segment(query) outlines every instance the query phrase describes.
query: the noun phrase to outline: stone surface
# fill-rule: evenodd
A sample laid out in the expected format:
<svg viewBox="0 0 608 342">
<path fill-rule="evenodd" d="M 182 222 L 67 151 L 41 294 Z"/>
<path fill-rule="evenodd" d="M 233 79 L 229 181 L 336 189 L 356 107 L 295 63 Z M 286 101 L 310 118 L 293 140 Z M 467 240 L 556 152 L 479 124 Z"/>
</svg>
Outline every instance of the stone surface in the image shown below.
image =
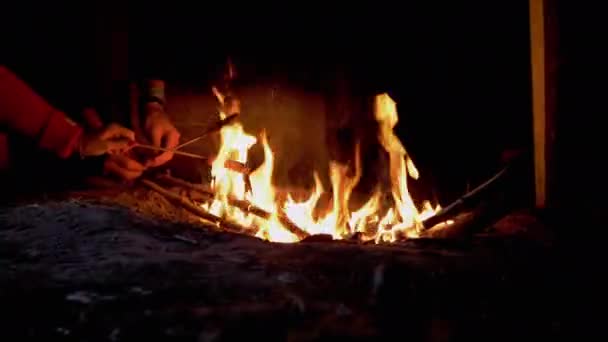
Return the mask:
<svg viewBox="0 0 608 342">
<path fill-rule="evenodd" d="M 212 228 L 139 215 L 124 207 L 80 200 L 38 202 L 0 209 L 0 314 L 5 334 L 16 333 L 26 339 L 59 338 L 70 340 L 106 340 L 117 341 L 142 339 L 222 341 L 254 337 L 269 340 L 309 341 L 316 340 L 374 340 L 387 338 L 430 341 L 478 338 L 500 341 L 534 337 L 552 338 L 563 333 L 568 316 L 567 301 L 555 301 L 556 296 L 566 290 L 558 265 L 550 249 L 541 244 L 511 237 L 450 241 L 419 240 L 391 245 L 364 245 L 342 242 L 314 242 L 289 245 L 267 243 L 251 237 L 219 232 Z"/>
</svg>

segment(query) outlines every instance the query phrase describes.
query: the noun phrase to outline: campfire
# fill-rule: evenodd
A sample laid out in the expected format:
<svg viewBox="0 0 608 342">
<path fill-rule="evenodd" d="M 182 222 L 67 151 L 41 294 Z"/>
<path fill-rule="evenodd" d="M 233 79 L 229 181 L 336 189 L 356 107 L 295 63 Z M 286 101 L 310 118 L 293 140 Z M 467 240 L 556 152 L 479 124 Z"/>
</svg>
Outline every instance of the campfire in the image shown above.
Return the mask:
<svg viewBox="0 0 608 342">
<path fill-rule="evenodd" d="M 422 222 L 439 210 L 439 206 L 433 208 L 429 202 L 425 201 L 419 210 L 410 195 L 407 184 L 408 176 L 416 180 L 419 174 L 407 152 L 392 130 L 398 119 L 395 102 L 386 94 L 376 96 L 375 115 L 381 126 L 379 137 L 380 141 L 390 157 L 390 171 L 394 206 L 381 213 L 381 194 L 378 190 L 358 209 L 351 211 L 349 207 L 349 200 L 353 190 L 359 181 L 362 169 L 358 145 L 354 147 L 353 165 L 345 165 L 330 161 L 329 169 L 331 182 L 331 204 L 323 208 L 319 207 L 320 200 L 325 191 L 317 173 L 313 171 L 315 186 L 311 191 L 308 199 L 301 201 L 295 201 L 290 193 L 282 203 L 277 198 L 277 192 L 272 182 L 274 163 L 274 154 L 264 132 L 260 133 L 259 138 L 247 133 L 239 122 L 221 128 L 221 147 L 212 168 L 214 198 L 202 204 L 201 207 L 213 214 L 232 220 L 242 225 L 256 227 L 255 236 L 267 240 L 277 242 L 298 242 L 303 234 L 295 234 L 291 228 L 281 222 L 281 216 L 293 223 L 308 235 L 329 234 L 335 239 L 343 239 L 359 232 L 365 239 L 373 239 L 378 242 L 387 241 L 395 241 L 399 236 L 416 237 Z M 249 175 L 251 187 L 247 189 L 245 175 L 225 168 L 224 163 L 229 158 L 246 164 L 249 149 L 256 143 L 262 144 L 264 151 L 264 163 Z M 270 217 L 266 218 L 251 214 L 230 204 L 229 198 L 245 200 L 269 213 Z M 224 97 L 215 89 L 216 96 L 221 104 L 220 108 L 224 108 Z M 220 109 L 219 116 L 223 120 L 228 115 Z"/>
<path fill-rule="evenodd" d="M 247 131 L 239 121 L 231 120 L 233 113 L 240 112 L 238 100 L 213 87 L 213 92 L 219 103 L 219 119 L 225 123 L 219 131 L 221 143 L 215 158 L 211 164 L 212 180 L 210 186 L 192 185 L 169 176 L 163 178 L 196 191 L 204 196 L 190 197 L 189 207 L 196 206 L 196 211 L 205 221 L 211 221 L 219 227 L 239 227 L 235 230 L 272 242 L 295 243 L 309 236 L 322 235 L 338 240 L 356 237 L 360 241 L 391 242 L 408 238 L 416 238 L 424 227 L 423 222 L 441 210 L 440 205 L 433 206 L 429 201 L 415 202 L 408 190 L 408 178 L 418 179 L 419 172 L 399 139 L 393 131 L 398 119 L 396 102 L 386 93 L 375 96 L 374 114 L 379 126 L 378 139 L 389 157 L 389 169 L 391 185 L 390 194 L 392 201 L 386 201 L 387 194 L 378 186 L 371 196 L 358 208 L 352 209 L 351 196 L 361 177 L 362 169 L 359 145 L 354 145 L 352 162 L 346 164 L 330 161 L 329 166 L 329 177 L 332 189 L 325 189 L 316 170 L 311 170 L 316 185 L 304 196 L 283 191 L 273 186 L 273 174 L 275 155 L 264 131 L 255 135 Z M 227 166 L 236 164 L 247 165 L 249 149 L 260 143 L 264 152 L 264 161 L 259 167 L 250 172 Z M 442 225 L 451 223 L 446 220 Z"/>
<path fill-rule="evenodd" d="M 403 239 L 419 237 L 424 221 L 438 213 L 441 208 L 439 204 L 434 206 L 428 201 L 414 201 L 408 189 L 408 178 L 415 180 L 419 178 L 419 172 L 405 148 L 393 130 L 398 121 L 397 105 L 387 93 L 375 96 L 374 115 L 379 125 L 378 140 L 389 157 L 390 195 L 379 187 L 357 208 L 352 207 L 351 196 L 362 175 L 362 169 L 359 144 L 354 145 L 351 163 L 329 162 L 330 189 L 325 189 L 316 170 L 310 170 L 315 184 L 303 197 L 300 191 L 296 194 L 276 188 L 273 183 L 275 155 L 265 132 L 248 132 L 239 121 L 233 120 L 235 114 L 240 112 L 238 100 L 228 94 L 224 94 L 216 87 L 211 88 L 219 104 L 218 111 L 219 121 L 226 123 L 218 127 L 221 143 L 216 155 L 211 164 L 212 181 L 209 186 L 191 184 L 168 175 L 160 178 L 173 184 L 193 190 L 186 200 L 183 195 L 178 197 L 153 183 L 148 181 L 148 185 L 179 201 L 205 221 L 210 221 L 222 229 L 235 230 L 272 242 L 293 243 L 308 237 L 320 235 L 337 240 L 355 238 L 360 241 L 391 242 Z M 249 150 L 256 144 L 261 144 L 264 152 L 264 162 L 251 172 L 245 167 L 234 167 L 234 165 L 247 166 Z M 444 221 L 437 224 L 444 225 L 452 223 Z M 391 200 L 384 200 L 390 196 Z"/>
</svg>

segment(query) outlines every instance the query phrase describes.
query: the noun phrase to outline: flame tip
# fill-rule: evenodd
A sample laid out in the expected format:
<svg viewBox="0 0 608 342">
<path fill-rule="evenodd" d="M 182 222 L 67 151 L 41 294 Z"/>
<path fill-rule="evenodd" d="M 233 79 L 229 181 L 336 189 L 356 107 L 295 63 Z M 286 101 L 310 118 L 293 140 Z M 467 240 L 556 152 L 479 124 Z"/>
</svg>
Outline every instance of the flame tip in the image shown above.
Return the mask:
<svg viewBox="0 0 608 342">
<path fill-rule="evenodd" d="M 398 120 L 396 104 L 387 92 L 375 97 L 375 118 L 381 124 L 378 139 L 389 155 L 393 205 L 386 209 L 382 197 L 383 193 L 378 184 L 372 194 L 357 210 L 350 210 L 350 198 L 362 175 L 361 155 L 361 140 L 355 141 L 353 162 L 341 163 L 329 160 L 329 178 L 332 186 L 326 193 L 319 173 L 313 169 L 314 187 L 304 201 L 295 201 L 293 193 L 287 193 L 284 199 L 279 202 L 272 181 L 274 162 L 274 154 L 268 142 L 268 132 L 264 128 L 255 136 L 247 134 L 240 123 L 235 122 L 220 129 L 221 147 L 212 166 L 212 187 L 216 195 L 212 201 L 200 206 L 215 214 L 228 217 L 244 225 L 257 227 L 256 237 L 273 242 L 288 243 L 299 242 L 300 238 L 287 229 L 279 218 L 282 215 L 309 234 L 328 234 L 334 239 L 342 239 L 358 232 L 367 239 L 379 242 L 391 242 L 402 237 L 409 238 L 418 236 L 421 223 L 439 211 L 441 207 L 437 204 L 434 209 L 429 201 L 423 201 L 420 211 L 412 199 L 407 186 L 408 176 L 417 180 L 420 175 L 404 147 L 392 130 Z M 263 145 L 264 162 L 248 176 L 252 188 L 246 188 L 244 176 L 223 168 L 226 160 L 247 161 L 248 150 L 259 141 Z M 255 206 L 267 212 L 269 217 L 262 218 L 250 215 L 248 211 L 229 206 L 228 197 L 249 201 L 248 209 Z M 216 86 L 212 86 L 212 92 L 222 106 L 225 97 Z M 324 208 L 317 208 L 324 199 L 325 194 L 330 203 Z M 229 58 L 228 74 L 232 66 Z M 226 115 L 219 109 L 219 116 Z"/>
</svg>

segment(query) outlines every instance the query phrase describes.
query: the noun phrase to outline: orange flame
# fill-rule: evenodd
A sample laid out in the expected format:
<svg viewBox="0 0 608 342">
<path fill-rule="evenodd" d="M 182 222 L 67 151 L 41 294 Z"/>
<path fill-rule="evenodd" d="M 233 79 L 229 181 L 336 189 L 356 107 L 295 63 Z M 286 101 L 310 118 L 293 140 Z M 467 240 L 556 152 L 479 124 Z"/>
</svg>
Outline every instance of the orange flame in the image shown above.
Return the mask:
<svg viewBox="0 0 608 342">
<path fill-rule="evenodd" d="M 423 202 L 422 209 L 418 210 L 408 191 L 407 180 L 408 176 L 414 179 L 419 178 L 419 173 L 404 147 L 393 131 L 398 119 L 395 102 L 385 93 L 376 97 L 374 115 L 380 125 L 379 140 L 389 155 L 393 205 L 382 217 L 380 213 L 382 205 L 381 193 L 378 189 L 359 209 L 351 212 L 349 206 L 351 196 L 360 179 L 362 170 L 358 143 L 355 147 L 354 163 L 352 167 L 332 161 L 329 166 L 331 185 L 331 207 L 320 209 L 318 207 L 325 190 L 317 173 L 313 172 L 315 184 L 308 199 L 297 203 L 289 193 L 284 203 L 277 203 L 276 190 L 272 183 L 274 163 L 274 154 L 263 131 L 260 139 L 264 152 L 264 163 L 250 174 L 251 191 L 247 191 L 244 176 L 224 168 L 224 162 L 228 159 L 246 163 L 248 150 L 259 141 L 255 137 L 246 133 L 239 122 L 222 128 L 221 133 L 221 146 L 212 167 L 214 199 L 200 206 L 214 214 L 257 229 L 256 237 L 269 241 L 290 243 L 299 241 L 298 237 L 282 225 L 279 215 L 283 215 L 310 235 L 323 234 L 331 235 L 335 239 L 342 239 L 358 232 L 377 242 L 391 242 L 397 240 L 400 236 L 417 237 L 422 222 L 436 213 L 441 207 L 433 208 L 428 201 Z M 252 204 L 270 213 L 270 218 L 262 218 L 245 212 L 228 204 L 228 197 L 248 200 Z M 213 91 L 220 104 L 219 117 L 224 118 L 223 106 L 224 96 L 214 86 Z"/>
</svg>

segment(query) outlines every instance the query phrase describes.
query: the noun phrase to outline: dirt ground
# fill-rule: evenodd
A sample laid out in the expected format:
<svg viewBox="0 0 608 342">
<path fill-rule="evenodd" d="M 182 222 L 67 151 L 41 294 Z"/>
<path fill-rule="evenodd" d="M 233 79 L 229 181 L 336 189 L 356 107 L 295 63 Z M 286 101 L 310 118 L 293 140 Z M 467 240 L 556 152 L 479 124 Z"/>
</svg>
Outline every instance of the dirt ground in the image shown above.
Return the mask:
<svg viewBox="0 0 608 342">
<path fill-rule="evenodd" d="M 280 341 L 353 340 L 398 340 L 451 341 L 481 337 L 497 341 L 534 337 L 555 338 L 568 330 L 569 311 L 564 311 L 565 303 L 554 300 L 563 289 L 560 285 L 557 258 L 553 248 L 542 239 L 542 224 L 527 212 L 516 212 L 476 237 L 462 241 L 429 239 L 413 240 L 390 245 L 363 245 L 352 242 L 310 242 L 295 244 L 273 244 L 249 236 L 217 231 L 148 189 L 139 188 L 113 194 L 72 194 L 71 198 L 30 202 L 0 209 L 0 312 L 4 332 L 30 339 L 98 340 L 121 341 L 137 339 L 207 341 L 240 340 L 253 337 Z"/>
</svg>

